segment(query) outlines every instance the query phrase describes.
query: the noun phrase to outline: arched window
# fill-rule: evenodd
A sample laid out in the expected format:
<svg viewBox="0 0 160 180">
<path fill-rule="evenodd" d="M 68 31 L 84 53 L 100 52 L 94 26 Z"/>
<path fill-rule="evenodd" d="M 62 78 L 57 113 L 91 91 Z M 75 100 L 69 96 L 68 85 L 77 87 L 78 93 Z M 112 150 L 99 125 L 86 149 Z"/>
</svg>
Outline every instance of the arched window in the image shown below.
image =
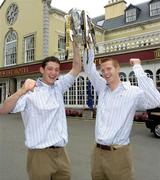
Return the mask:
<svg viewBox="0 0 160 180">
<path fill-rule="evenodd" d="M 5 65 L 7 66 L 11 65 L 15 65 L 16 64 L 17 52 L 17 36 L 16 32 L 12 31 L 8 32 L 8 33 L 5 40 Z"/>
<path fill-rule="evenodd" d="M 135 75 L 133 71 L 131 72 L 130 72 L 129 76 L 129 80 L 131 83 L 131 85 L 136 85 L 137 86 L 138 85 L 137 78 L 136 80 Z"/>
<path fill-rule="evenodd" d="M 68 105 L 68 97 L 69 99 L 68 95 L 68 91 L 66 91 L 63 96 L 64 100 L 64 104 L 67 105 Z"/>
<path fill-rule="evenodd" d="M 158 69 L 156 73 L 156 85 L 159 90 L 160 90 L 160 69 Z"/>
<path fill-rule="evenodd" d="M 85 92 L 84 81 L 84 77 L 80 76 L 77 78 L 77 104 L 80 105 L 84 105 L 85 103 L 85 98 L 84 100 L 85 96 Z"/>
<path fill-rule="evenodd" d="M 153 72 L 150 70 L 145 70 L 145 73 L 147 73 L 147 76 L 153 79 Z"/>
<path fill-rule="evenodd" d="M 69 88 L 69 105 L 76 105 L 76 82 L 74 82 L 73 86 Z"/>
<path fill-rule="evenodd" d="M 124 72 L 120 72 L 119 75 L 121 81 L 127 81 L 127 77 L 125 73 Z"/>
<path fill-rule="evenodd" d="M 86 81 L 86 105 L 87 105 L 89 101 L 88 102 L 89 98 L 91 100 L 92 98 L 93 108 L 95 108 L 93 107 L 97 104 L 98 100 L 98 97 L 95 91 L 93 86 L 92 86 L 93 85 L 89 83 L 89 80 L 87 76 Z M 90 88 L 89 85 L 91 85 L 91 86 Z"/>
</svg>

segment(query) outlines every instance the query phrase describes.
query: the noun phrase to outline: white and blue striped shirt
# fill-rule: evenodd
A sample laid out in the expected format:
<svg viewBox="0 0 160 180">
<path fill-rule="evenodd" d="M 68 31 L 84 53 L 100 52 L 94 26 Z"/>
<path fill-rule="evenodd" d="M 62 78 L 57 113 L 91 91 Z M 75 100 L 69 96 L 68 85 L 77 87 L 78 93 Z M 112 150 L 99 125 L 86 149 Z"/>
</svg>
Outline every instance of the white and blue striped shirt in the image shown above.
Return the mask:
<svg viewBox="0 0 160 180">
<path fill-rule="evenodd" d="M 62 147 L 66 145 L 68 141 L 68 137 L 67 126 L 65 111 L 63 97 L 63 93 L 73 84 L 75 77 L 70 74 L 67 74 L 58 80 L 51 86 L 49 86 L 38 79 L 36 83 L 37 86 L 34 88 L 34 92 L 29 92 L 18 99 L 16 105 L 12 111 L 12 113 L 21 112 L 21 113 L 25 128 L 25 145 L 30 149 L 39 149 L 54 145 L 57 146 L 62 146 Z"/>
<path fill-rule="evenodd" d="M 95 135 L 96 142 L 101 144 L 108 145 L 118 144 L 119 145 L 125 145 L 129 143 L 129 136 L 132 128 L 133 120 L 136 110 L 140 110 L 144 109 L 153 108 L 160 106 L 160 94 L 155 87 L 152 79 L 148 78 L 146 74 L 140 65 L 134 65 L 133 70 L 138 80 L 138 86 L 132 86 L 127 82 L 120 83 L 118 87 L 113 91 L 110 90 L 109 86 L 106 85 L 106 80 L 100 76 L 96 69 L 94 62 L 93 64 L 94 58 L 94 54 L 93 50 L 89 50 L 89 64 L 86 63 L 87 55 L 85 51 L 83 58 L 85 71 L 92 83 L 92 84 L 97 92 L 99 98 L 98 100 L 97 113 L 96 120 Z"/>
</svg>

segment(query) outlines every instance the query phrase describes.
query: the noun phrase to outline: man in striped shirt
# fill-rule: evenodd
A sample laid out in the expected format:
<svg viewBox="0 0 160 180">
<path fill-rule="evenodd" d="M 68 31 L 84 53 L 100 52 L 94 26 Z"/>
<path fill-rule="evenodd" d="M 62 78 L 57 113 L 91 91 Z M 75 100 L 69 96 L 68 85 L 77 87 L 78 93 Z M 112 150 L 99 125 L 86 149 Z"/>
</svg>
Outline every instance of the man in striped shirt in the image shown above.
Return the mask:
<svg viewBox="0 0 160 180">
<path fill-rule="evenodd" d="M 73 44 L 73 61 L 72 68 L 69 73 L 58 79 L 60 71 L 60 61 L 54 56 L 45 58 L 40 69 L 41 75 L 42 73 L 42 78 L 39 78 L 36 82 L 30 79 L 26 80 L 23 86 L 14 94 L 8 98 L 0 109 L 0 113 L 6 113 L 13 112 L 11 113 L 21 112 L 21 113 L 25 128 L 25 144 L 28 149 L 27 166 L 27 170 L 30 180 L 70 180 L 70 161 L 66 152 L 65 147 L 68 142 L 68 138 L 67 125 L 64 105 L 63 98 L 63 94 L 68 88 L 72 86 L 76 77 L 81 70 L 81 58 L 79 49 L 75 42 Z"/>
<path fill-rule="evenodd" d="M 91 161 L 91 170 L 92 180 L 133 180 L 133 169 L 131 153 L 129 136 L 132 128 L 133 120 L 136 110 L 154 108 L 160 105 L 160 94 L 155 87 L 152 79 L 148 78 L 146 74 L 142 68 L 140 59 L 130 59 L 130 64 L 133 65 L 133 70 L 135 74 L 138 81 L 138 86 L 132 86 L 127 82 L 121 82 L 119 76 L 119 71 L 120 67 L 118 61 L 114 59 L 103 59 L 100 65 L 103 78 L 96 69 L 94 62 L 94 52 L 91 47 L 87 53 L 86 49 L 83 56 L 84 69 L 96 91 L 98 95 L 98 100 L 96 121 L 95 130 L 95 138 L 96 144 L 93 151 Z M 87 58 L 89 59 L 87 64 Z"/>
</svg>

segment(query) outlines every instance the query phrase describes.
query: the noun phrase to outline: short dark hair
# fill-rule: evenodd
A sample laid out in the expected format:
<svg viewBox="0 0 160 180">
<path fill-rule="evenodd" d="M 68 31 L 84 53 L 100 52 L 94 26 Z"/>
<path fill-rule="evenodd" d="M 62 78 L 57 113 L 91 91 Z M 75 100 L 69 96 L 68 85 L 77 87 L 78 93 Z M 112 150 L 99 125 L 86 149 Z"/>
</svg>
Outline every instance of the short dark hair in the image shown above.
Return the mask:
<svg viewBox="0 0 160 180">
<path fill-rule="evenodd" d="M 45 68 L 48 62 L 54 62 L 60 65 L 60 61 L 57 57 L 53 56 L 48 56 L 50 57 L 46 57 L 42 62 L 41 66 L 44 68 Z"/>
</svg>

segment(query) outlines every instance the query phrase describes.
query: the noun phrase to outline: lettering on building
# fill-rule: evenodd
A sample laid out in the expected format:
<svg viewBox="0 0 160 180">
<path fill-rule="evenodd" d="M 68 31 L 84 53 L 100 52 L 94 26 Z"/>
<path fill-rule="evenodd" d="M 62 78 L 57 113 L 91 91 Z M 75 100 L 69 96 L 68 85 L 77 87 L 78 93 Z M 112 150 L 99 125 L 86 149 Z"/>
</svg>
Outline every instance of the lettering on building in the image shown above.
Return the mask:
<svg viewBox="0 0 160 180">
<path fill-rule="evenodd" d="M 28 73 L 28 67 L 21 67 L 12 69 L 1 70 L 0 73 L 0 77 L 7 77 L 16 76 L 23 75 Z"/>
<path fill-rule="evenodd" d="M 154 55 L 156 59 L 159 58 L 160 58 L 160 49 L 156 49 L 158 50 L 154 51 Z"/>
</svg>

